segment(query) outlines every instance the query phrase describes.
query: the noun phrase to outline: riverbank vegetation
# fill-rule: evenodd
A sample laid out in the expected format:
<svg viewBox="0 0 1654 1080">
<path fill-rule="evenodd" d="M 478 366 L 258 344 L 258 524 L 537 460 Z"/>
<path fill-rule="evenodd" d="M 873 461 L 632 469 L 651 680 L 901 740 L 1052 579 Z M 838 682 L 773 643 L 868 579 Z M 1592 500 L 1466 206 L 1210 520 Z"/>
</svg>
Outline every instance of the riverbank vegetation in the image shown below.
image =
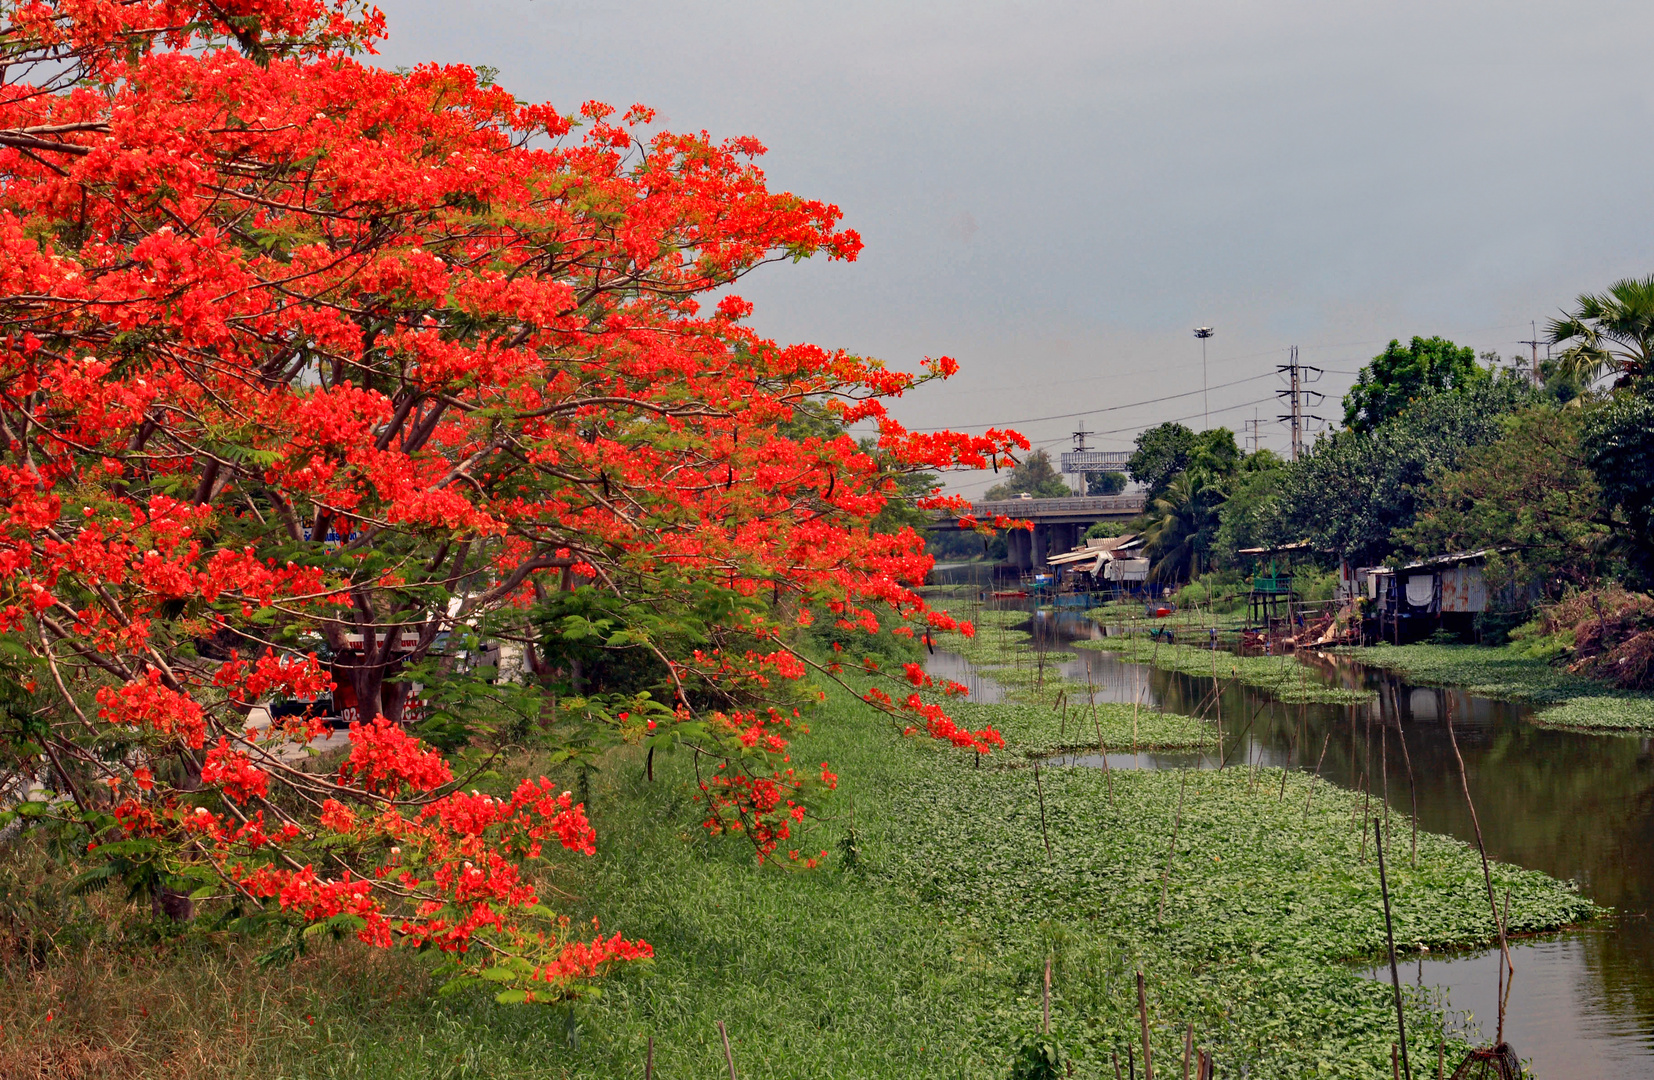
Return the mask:
<svg viewBox="0 0 1654 1080">
<path fill-rule="evenodd" d="M 725 1023 L 741 1077 L 1004 1077 L 1021 1046 L 1039 1040 L 1045 960 L 1052 960 L 1052 1041 L 1081 1077 L 1112 1077 L 1112 1055 L 1140 1054 L 1135 972 L 1143 970 L 1158 1073 L 1180 1060 L 1186 1025 L 1215 1053 L 1220 1074 L 1388 1077 L 1394 1017 L 1387 987 L 1360 977 L 1350 962 L 1377 959 L 1384 940 L 1370 823 L 1380 808 L 1305 773 L 1239 768 L 1182 773 L 1015 766 L 1016 754 L 974 760 L 910 738 L 847 693 L 833 691 L 798 740 L 800 759 L 838 761 L 844 780 L 808 843 L 832 857 L 811 873 L 757 865 L 739 845 L 699 830 L 692 755 L 658 756 L 650 783 L 642 749 L 611 750 L 585 777 L 593 821 L 603 839 L 598 854 L 561 880 L 572 917 L 625 926 L 656 945 L 653 963 L 617 972 L 599 995 L 549 1010 L 504 1008 L 476 987 L 441 997 L 420 959 L 321 936 L 290 966 L 260 967 L 257 946 L 211 935 L 167 943 L 176 930 L 113 907 L 109 893 L 76 900 L 43 872 L 34 891 L 52 897 L 55 932 L 28 957 L 9 949 L 0 1058 L 13 1076 L 46 1076 L 41 1063 L 110 1062 L 114 1047 L 142 1074 L 194 1080 L 226 1067 L 298 1078 L 639 1076 L 651 1036 L 657 1076 L 719 1075 L 726 1067 L 717 1022 Z M 1398 945 L 1406 952 L 1487 943 L 1494 936 L 1477 857 L 1464 843 L 1424 834 L 1413 866 L 1405 816 L 1390 814 L 1390 879 Z M 1511 932 L 1540 931 L 1591 917 L 1591 904 L 1544 876 L 1495 864 L 1495 890 L 1510 890 Z M 519 774 L 544 772 L 577 787 L 580 770 L 523 760 L 478 780 L 483 791 L 506 792 Z M 1442 1027 L 1430 1001 L 1408 997 L 1415 1058 L 1428 1058 Z M 998 720 L 1015 730 L 1015 706 L 999 707 Z M 205 1015 L 188 1002 L 210 988 Z"/>
</svg>

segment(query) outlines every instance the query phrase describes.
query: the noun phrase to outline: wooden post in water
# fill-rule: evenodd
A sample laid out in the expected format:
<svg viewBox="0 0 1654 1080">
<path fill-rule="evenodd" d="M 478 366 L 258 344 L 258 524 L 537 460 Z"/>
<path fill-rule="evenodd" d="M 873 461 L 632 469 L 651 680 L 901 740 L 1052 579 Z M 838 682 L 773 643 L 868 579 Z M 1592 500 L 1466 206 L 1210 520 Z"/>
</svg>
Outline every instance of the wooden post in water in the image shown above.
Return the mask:
<svg viewBox="0 0 1654 1080">
<path fill-rule="evenodd" d="M 1388 952 L 1392 977 L 1392 982 L 1402 1065 L 1407 1068 L 1407 1077 L 1411 1080 L 1410 1067 L 1407 1067 L 1405 1027 L 1395 949 L 1390 905 L 1387 886 L 1387 875 L 1383 847 L 1383 832 L 1381 823 L 1374 821 L 1375 846 L 1381 886 L 1381 893 L 1385 917 Z"/>
<path fill-rule="evenodd" d="M 1317 762 L 1316 768 L 1311 780 L 1306 798 L 1305 816 L 1307 817 L 1312 799 L 1314 790 L 1330 740 L 1330 727 L 1324 739 L 1323 747 Z"/>
<path fill-rule="evenodd" d="M 1388 722 L 1383 716 L 1380 707 L 1381 733 L 1381 781 L 1382 785 L 1381 818 L 1384 824 L 1384 835 L 1387 842 L 1389 835 L 1388 777 L 1387 768 L 1387 738 Z"/>
<path fill-rule="evenodd" d="M 1144 1080 L 1153 1080 L 1152 1059 L 1152 1053 L 1146 1004 L 1145 980 L 1142 971 L 1136 972 L 1143 1054 L 1144 1052 Z"/>
<path fill-rule="evenodd" d="M 1463 790 L 1471 816 L 1481 860 L 1489 905 L 1498 935 L 1505 965 L 1514 973 L 1514 968 L 1511 962 L 1503 922 L 1500 918 L 1491 880 L 1491 876 L 1478 816 L 1469 790 L 1467 773 L 1457 742 L 1453 724 L 1453 700 L 1450 693 L 1445 699 L 1445 716 L 1451 744 L 1459 770 Z M 1504 1004 L 1501 1000 L 1499 1009 L 1496 1046 L 1503 1043 Z"/>
<path fill-rule="evenodd" d="M 1039 806 L 1042 835 L 1046 852 L 1048 859 L 1051 855 L 1051 848 L 1047 828 L 1045 806 L 1042 785 L 1040 777 L 1039 765 L 1036 763 L 1034 767 L 1034 775 Z"/>
<path fill-rule="evenodd" d="M 1417 862 L 1418 811 L 1416 785 L 1410 761 L 1410 755 L 1399 709 L 1399 701 L 1394 689 L 1394 684 L 1390 683 L 1387 687 L 1392 706 L 1391 710 L 1397 722 L 1399 740 L 1403 751 L 1404 763 L 1408 777 L 1411 806 L 1411 829 L 1412 839 L 1411 864 L 1416 868 Z"/>
</svg>

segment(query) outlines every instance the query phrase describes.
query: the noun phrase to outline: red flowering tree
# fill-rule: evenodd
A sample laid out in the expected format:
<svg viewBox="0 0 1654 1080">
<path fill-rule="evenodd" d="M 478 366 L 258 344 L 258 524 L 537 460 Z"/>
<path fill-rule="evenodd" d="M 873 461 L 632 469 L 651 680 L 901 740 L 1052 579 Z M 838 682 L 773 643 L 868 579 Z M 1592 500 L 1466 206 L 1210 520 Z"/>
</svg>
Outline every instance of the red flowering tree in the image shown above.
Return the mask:
<svg viewBox="0 0 1654 1080">
<path fill-rule="evenodd" d="M 336 0 L 8 0 L 0 5 L 7 77 L 0 96 L 0 600 L 9 811 L 83 829 L 96 866 L 178 915 L 209 899 L 300 929 L 328 923 L 374 943 L 440 947 L 515 1000 L 566 996 L 613 961 L 648 955 L 648 946 L 617 937 L 583 940 L 540 903 L 527 868 L 551 848 L 590 854 L 595 839 L 582 807 L 544 781 L 523 783 L 508 799 L 465 793 L 449 762 L 403 728 L 413 669 L 439 667 L 460 636 L 482 625 L 526 627 L 533 599 L 585 581 L 641 612 L 704 608 L 715 593 L 724 614 L 701 648 L 671 652 L 635 625 L 626 640 L 658 655 L 670 692 L 607 715 L 621 736 L 688 742 L 720 763 L 705 783 L 711 828 L 744 831 L 765 858 L 782 850 L 829 770 L 789 766 L 785 710 L 762 705 L 768 687 L 806 674 L 789 632 L 815 610 L 848 625 L 954 626 L 911 591 L 931 565 L 918 535 L 870 528 L 904 471 L 988 466 L 1026 443 L 1013 434 L 908 433 L 886 415 L 881 401 L 954 369 L 944 357 L 915 377 L 842 352 L 765 340 L 742 324 L 751 307 L 725 288 L 762 263 L 818 255 L 853 260 L 861 244 L 833 206 L 766 189 L 753 140 L 646 132 L 651 114 L 587 103 L 578 118 L 518 101 L 468 68 L 428 66 L 398 75 L 356 61 L 384 31 L 378 10 Z M 304 746 L 322 730 L 309 716 L 248 726 L 256 703 L 332 691 L 358 709 L 347 760 L 327 774 L 304 768 Z M 895 698 L 874 689 L 868 699 L 959 745 L 988 749 L 997 735 L 956 729 L 913 670 Z M 841 433 L 855 422 L 878 426 L 873 454 Z"/>
</svg>

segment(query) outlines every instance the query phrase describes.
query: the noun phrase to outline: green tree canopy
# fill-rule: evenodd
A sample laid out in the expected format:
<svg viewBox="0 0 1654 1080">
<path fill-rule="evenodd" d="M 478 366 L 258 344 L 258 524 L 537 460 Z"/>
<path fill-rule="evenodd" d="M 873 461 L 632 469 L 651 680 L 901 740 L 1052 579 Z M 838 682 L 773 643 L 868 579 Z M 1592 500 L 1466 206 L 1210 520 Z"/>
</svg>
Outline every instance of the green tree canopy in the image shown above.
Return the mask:
<svg viewBox="0 0 1654 1080">
<path fill-rule="evenodd" d="M 1494 442 L 1465 449 L 1454 469 L 1434 476 L 1421 488 L 1416 521 L 1395 533 L 1398 543 L 1418 555 L 1491 548 L 1503 549 L 1490 560 L 1521 585 L 1538 582 L 1555 598 L 1566 585 L 1584 586 L 1600 572 L 1606 526 L 1596 520 L 1600 497 L 1597 482 L 1586 465 L 1581 442 L 1584 410 L 1543 405 L 1527 407 L 1505 418 L 1503 435 Z"/>
<path fill-rule="evenodd" d="M 1135 450 L 1127 464 L 1127 472 L 1131 479 L 1148 487 L 1151 501 L 1172 477 L 1184 470 L 1195 444 L 1195 434 L 1181 423 L 1167 422 L 1139 433 L 1135 441 Z"/>
<path fill-rule="evenodd" d="M 1588 416 L 1580 439 L 1585 463 L 1600 484 L 1602 500 L 1612 512 L 1611 526 L 1616 541 L 1617 553 L 1625 563 L 1630 585 L 1644 589 L 1654 586 L 1654 401 L 1645 393 L 1621 391 L 1605 406 Z"/>
<path fill-rule="evenodd" d="M 1519 377 L 1485 381 L 1460 393 L 1439 393 L 1426 397 L 1370 431 L 1346 431 L 1317 442 L 1306 457 L 1287 467 L 1280 486 L 1278 536 L 1310 540 L 1315 547 L 1349 558 L 1358 565 L 1375 565 L 1395 553 L 1394 532 L 1411 526 L 1416 515 L 1418 488 L 1430 475 L 1455 469 L 1465 448 L 1493 442 L 1504 434 L 1501 418 L 1526 402 L 1530 391 Z"/>
<path fill-rule="evenodd" d="M 1609 370 L 1627 381 L 1648 373 L 1654 363 L 1654 274 L 1642 279 L 1626 278 L 1612 284 L 1604 294 L 1580 294 L 1574 309 L 1546 325 L 1551 343 L 1569 345 L 1559 359 L 1564 369 L 1588 381 Z"/>
<path fill-rule="evenodd" d="M 1266 449 L 1246 456 L 1230 482 L 1228 496 L 1219 513 L 1220 522 L 1213 544 L 1214 556 L 1220 563 L 1235 565 L 1241 561 L 1239 549 L 1264 546 L 1290 539 L 1279 534 L 1279 497 L 1286 466 L 1279 456 Z"/>
<path fill-rule="evenodd" d="M 1212 478 L 1227 478 L 1239 466 L 1241 455 L 1232 431 L 1222 427 L 1196 434 L 1180 423 L 1168 422 L 1140 433 L 1136 440 L 1136 449 L 1126 466 L 1131 479 L 1148 486 L 1148 500 L 1152 504 L 1174 477 L 1190 468 L 1198 468 Z"/>
<path fill-rule="evenodd" d="M 1189 468 L 1173 477 L 1150 503 L 1147 512 L 1148 523 L 1144 532 L 1146 553 L 1154 559 L 1153 572 L 1158 579 L 1172 581 L 1192 577 L 1210 563 L 1212 547 L 1219 527 L 1219 512 L 1227 496 L 1223 479 L 1203 469 Z"/>
<path fill-rule="evenodd" d="M 1115 495 L 1124 490 L 1129 478 L 1123 473 L 1111 471 L 1085 473 L 1088 495 L 1096 496 Z"/>
<path fill-rule="evenodd" d="M 1414 336 L 1406 347 L 1393 339 L 1384 351 L 1361 369 L 1356 383 L 1343 400 L 1345 428 L 1358 432 L 1369 431 L 1404 411 L 1411 403 L 1444 391 L 1463 393 L 1490 380 L 1490 373 L 1477 364 L 1474 351 L 1437 336 L 1426 339 Z"/>
<path fill-rule="evenodd" d="M 1072 490 L 1052 465 L 1049 454 L 1043 450 L 1036 450 L 1027 455 L 1011 472 L 1005 481 L 989 489 L 983 497 L 987 500 L 1009 499 L 1025 493 L 1037 498 L 1060 497 L 1072 495 Z"/>
</svg>

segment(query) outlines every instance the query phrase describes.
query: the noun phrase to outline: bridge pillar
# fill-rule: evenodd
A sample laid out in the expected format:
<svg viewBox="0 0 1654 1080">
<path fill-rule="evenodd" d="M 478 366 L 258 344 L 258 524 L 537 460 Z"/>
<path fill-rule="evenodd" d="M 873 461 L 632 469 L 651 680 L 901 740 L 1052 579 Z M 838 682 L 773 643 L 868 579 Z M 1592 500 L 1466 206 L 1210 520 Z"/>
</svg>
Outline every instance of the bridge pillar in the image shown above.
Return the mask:
<svg viewBox="0 0 1654 1080">
<path fill-rule="evenodd" d="M 1047 567 L 1047 547 L 1049 543 L 1052 527 L 1045 524 L 1035 523 L 1032 533 L 1032 569 L 1043 569 Z"/>
<path fill-rule="evenodd" d="M 1012 561 L 1019 571 L 1027 572 L 1032 570 L 1033 564 L 1032 534 L 1027 530 L 1013 530 L 1008 535 L 1014 539 L 1015 546 Z"/>
</svg>

